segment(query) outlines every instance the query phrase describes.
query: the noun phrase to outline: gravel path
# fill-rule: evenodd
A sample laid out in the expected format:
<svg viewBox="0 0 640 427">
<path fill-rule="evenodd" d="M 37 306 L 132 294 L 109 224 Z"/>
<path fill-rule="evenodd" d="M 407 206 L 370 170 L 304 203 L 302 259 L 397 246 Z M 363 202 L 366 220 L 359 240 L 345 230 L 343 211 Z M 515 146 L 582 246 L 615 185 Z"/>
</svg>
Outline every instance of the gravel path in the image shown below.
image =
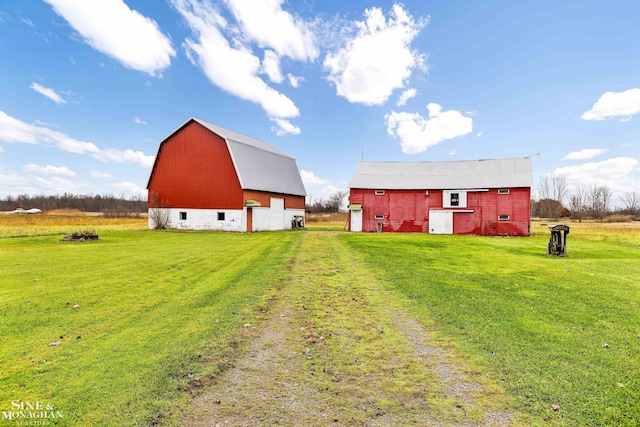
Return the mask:
<svg viewBox="0 0 640 427">
<path fill-rule="evenodd" d="M 433 340 L 426 328 L 407 312 L 407 302 L 390 290 L 350 252 L 341 244 L 336 233 L 305 233 L 305 240 L 293 267 L 293 280 L 281 290 L 279 300 L 268 318 L 256 327 L 257 337 L 218 380 L 194 399 L 183 425 L 206 426 L 352 426 L 506 426 L 517 424 L 515 414 L 502 402 L 508 402 L 492 380 L 464 365 L 447 345 Z"/>
</svg>

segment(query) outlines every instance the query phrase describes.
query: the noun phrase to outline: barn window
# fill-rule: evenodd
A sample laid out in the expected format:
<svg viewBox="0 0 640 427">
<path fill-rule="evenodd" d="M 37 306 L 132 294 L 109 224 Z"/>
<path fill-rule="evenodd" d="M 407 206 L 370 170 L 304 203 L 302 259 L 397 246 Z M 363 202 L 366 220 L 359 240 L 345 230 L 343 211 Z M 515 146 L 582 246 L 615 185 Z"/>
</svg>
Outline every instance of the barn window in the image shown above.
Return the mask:
<svg viewBox="0 0 640 427">
<path fill-rule="evenodd" d="M 460 197 L 459 193 L 450 193 L 451 200 L 450 205 L 451 206 L 459 206 L 459 201 Z"/>
<path fill-rule="evenodd" d="M 180 220 L 187 220 L 187 212 L 179 212 Z"/>
<path fill-rule="evenodd" d="M 217 220 L 220 221 L 224 221 L 225 219 L 225 212 L 217 212 Z"/>
<path fill-rule="evenodd" d="M 498 192 L 498 194 L 509 194 L 509 189 L 499 189 Z"/>
<path fill-rule="evenodd" d="M 498 220 L 501 221 L 508 221 L 510 218 L 510 216 L 508 215 L 499 215 Z"/>
<path fill-rule="evenodd" d="M 383 190 L 376 190 L 375 193 L 375 195 L 384 195 L 385 193 L 385 191 Z"/>
<path fill-rule="evenodd" d="M 384 219 L 384 215 L 375 215 L 375 219 L 377 220 L 381 220 Z"/>
</svg>

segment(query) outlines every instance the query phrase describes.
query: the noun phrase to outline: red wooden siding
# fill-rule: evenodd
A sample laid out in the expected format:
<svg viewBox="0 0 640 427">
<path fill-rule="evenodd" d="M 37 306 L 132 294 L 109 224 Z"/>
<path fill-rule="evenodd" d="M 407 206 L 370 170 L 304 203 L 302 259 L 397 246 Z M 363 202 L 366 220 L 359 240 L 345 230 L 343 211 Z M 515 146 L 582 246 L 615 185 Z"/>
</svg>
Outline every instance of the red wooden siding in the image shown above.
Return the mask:
<svg viewBox="0 0 640 427">
<path fill-rule="evenodd" d="M 443 209 L 442 190 L 428 190 L 428 196 L 425 190 L 384 190 L 384 195 L 375 195 L 375 190 L 367 189 L 350 189 L 350 203 L 362 203 L 363 232 L 375 232 L 377 223 L 382 220 L 383 232 L 429 232 L 429 209 Z M 524 236 L 529 235 L 530 209 L 530 188 L 510 188 L 509 194 L 498 194 L 498 189 L 492 189 L 488 191 L 467 193 L 467 206 L 454 210 L 470 210 L 474 212 L 453 212 L 453 234 L 499 235 L 513 235 Z M 498 221 L 499 215 L 509 215 L 509 221 Z M 376 219 L 375 215 L 383 215 L 384 219 Z"/>
<path fill-rule="evenodd" d="M 272 193 L 249 190 L 244 190 L 244 200 L 254 200 L 260 202 L 262 207 L 270 207 L 270 198 L 272 197 L 285 199 L 285 209 L 305 209 L 305 196 L 286 195 L 277 193 Z"/>
<path fill-rule="evenodd" d="M 148 188 L 149 193 L 158 192 L 160 200 L 168 200 L 173 208 L 216 209 L 241 209 L 245 206 L 244 196 L 229 152 L 225 140 L 197 123 L 192 121 L 162 143 Z"/>
</svg>

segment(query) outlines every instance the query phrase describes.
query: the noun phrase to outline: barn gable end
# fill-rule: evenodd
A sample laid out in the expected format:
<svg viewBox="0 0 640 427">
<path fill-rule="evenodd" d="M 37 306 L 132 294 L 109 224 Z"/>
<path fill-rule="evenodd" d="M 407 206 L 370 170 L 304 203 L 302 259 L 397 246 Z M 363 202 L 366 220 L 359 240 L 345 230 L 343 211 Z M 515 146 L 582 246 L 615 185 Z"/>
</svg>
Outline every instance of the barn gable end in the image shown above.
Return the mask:
<svg viewBox="0 0 640 427">
<path fill-rule="evenodd" d="M 298 216 L 304 217 L 305 191 L 295 160 L 281 151 L 267 143 L 192 117 L 160 143 L 153 168 L 147 185 L 150 211 L 155 208 L 152 195 L 157 192 L 156 199 L 169 204 L 170 226 L 174 228 L 195 229 L 214 229 L 232 231 L 247 231 L 278 230 L 291 228 L 292 220 Z M 154 227 L 150 214 L 150 228 Z"/>
</svg>

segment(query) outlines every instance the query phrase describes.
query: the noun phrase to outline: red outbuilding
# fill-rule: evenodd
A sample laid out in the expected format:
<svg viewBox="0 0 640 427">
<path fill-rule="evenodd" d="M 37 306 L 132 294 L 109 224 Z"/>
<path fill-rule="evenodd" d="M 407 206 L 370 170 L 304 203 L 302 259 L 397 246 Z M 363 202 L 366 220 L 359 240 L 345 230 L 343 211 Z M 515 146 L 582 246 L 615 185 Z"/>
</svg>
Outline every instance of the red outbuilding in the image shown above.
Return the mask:
<svg viewBox="0 0 640 427">
<path fill-rule="evenodd" d="M 356 232 L 414 232 L 438 234 L 466 234 L 512 236 L 528 236 L 530 232 L 530 201 L 533 182 L 530 158 L 520 158 L 438 162 L 360 162 L 350 184 L 350 230 Z"/>
<path fill-rule="evenodd" d="M 204 229 L 248 232 L 253 231 L 289 229 L 304 222 L 306 192 L 295 160 L 275 147 L 265 142 L 195 118 L 190 118 L 160 143 L 147 187 L 149 194 L 149 228 L 155 228 L 153 210 L 162 207 L 168 214 L 170 228 L 193 229 Z"/>
</svg>

